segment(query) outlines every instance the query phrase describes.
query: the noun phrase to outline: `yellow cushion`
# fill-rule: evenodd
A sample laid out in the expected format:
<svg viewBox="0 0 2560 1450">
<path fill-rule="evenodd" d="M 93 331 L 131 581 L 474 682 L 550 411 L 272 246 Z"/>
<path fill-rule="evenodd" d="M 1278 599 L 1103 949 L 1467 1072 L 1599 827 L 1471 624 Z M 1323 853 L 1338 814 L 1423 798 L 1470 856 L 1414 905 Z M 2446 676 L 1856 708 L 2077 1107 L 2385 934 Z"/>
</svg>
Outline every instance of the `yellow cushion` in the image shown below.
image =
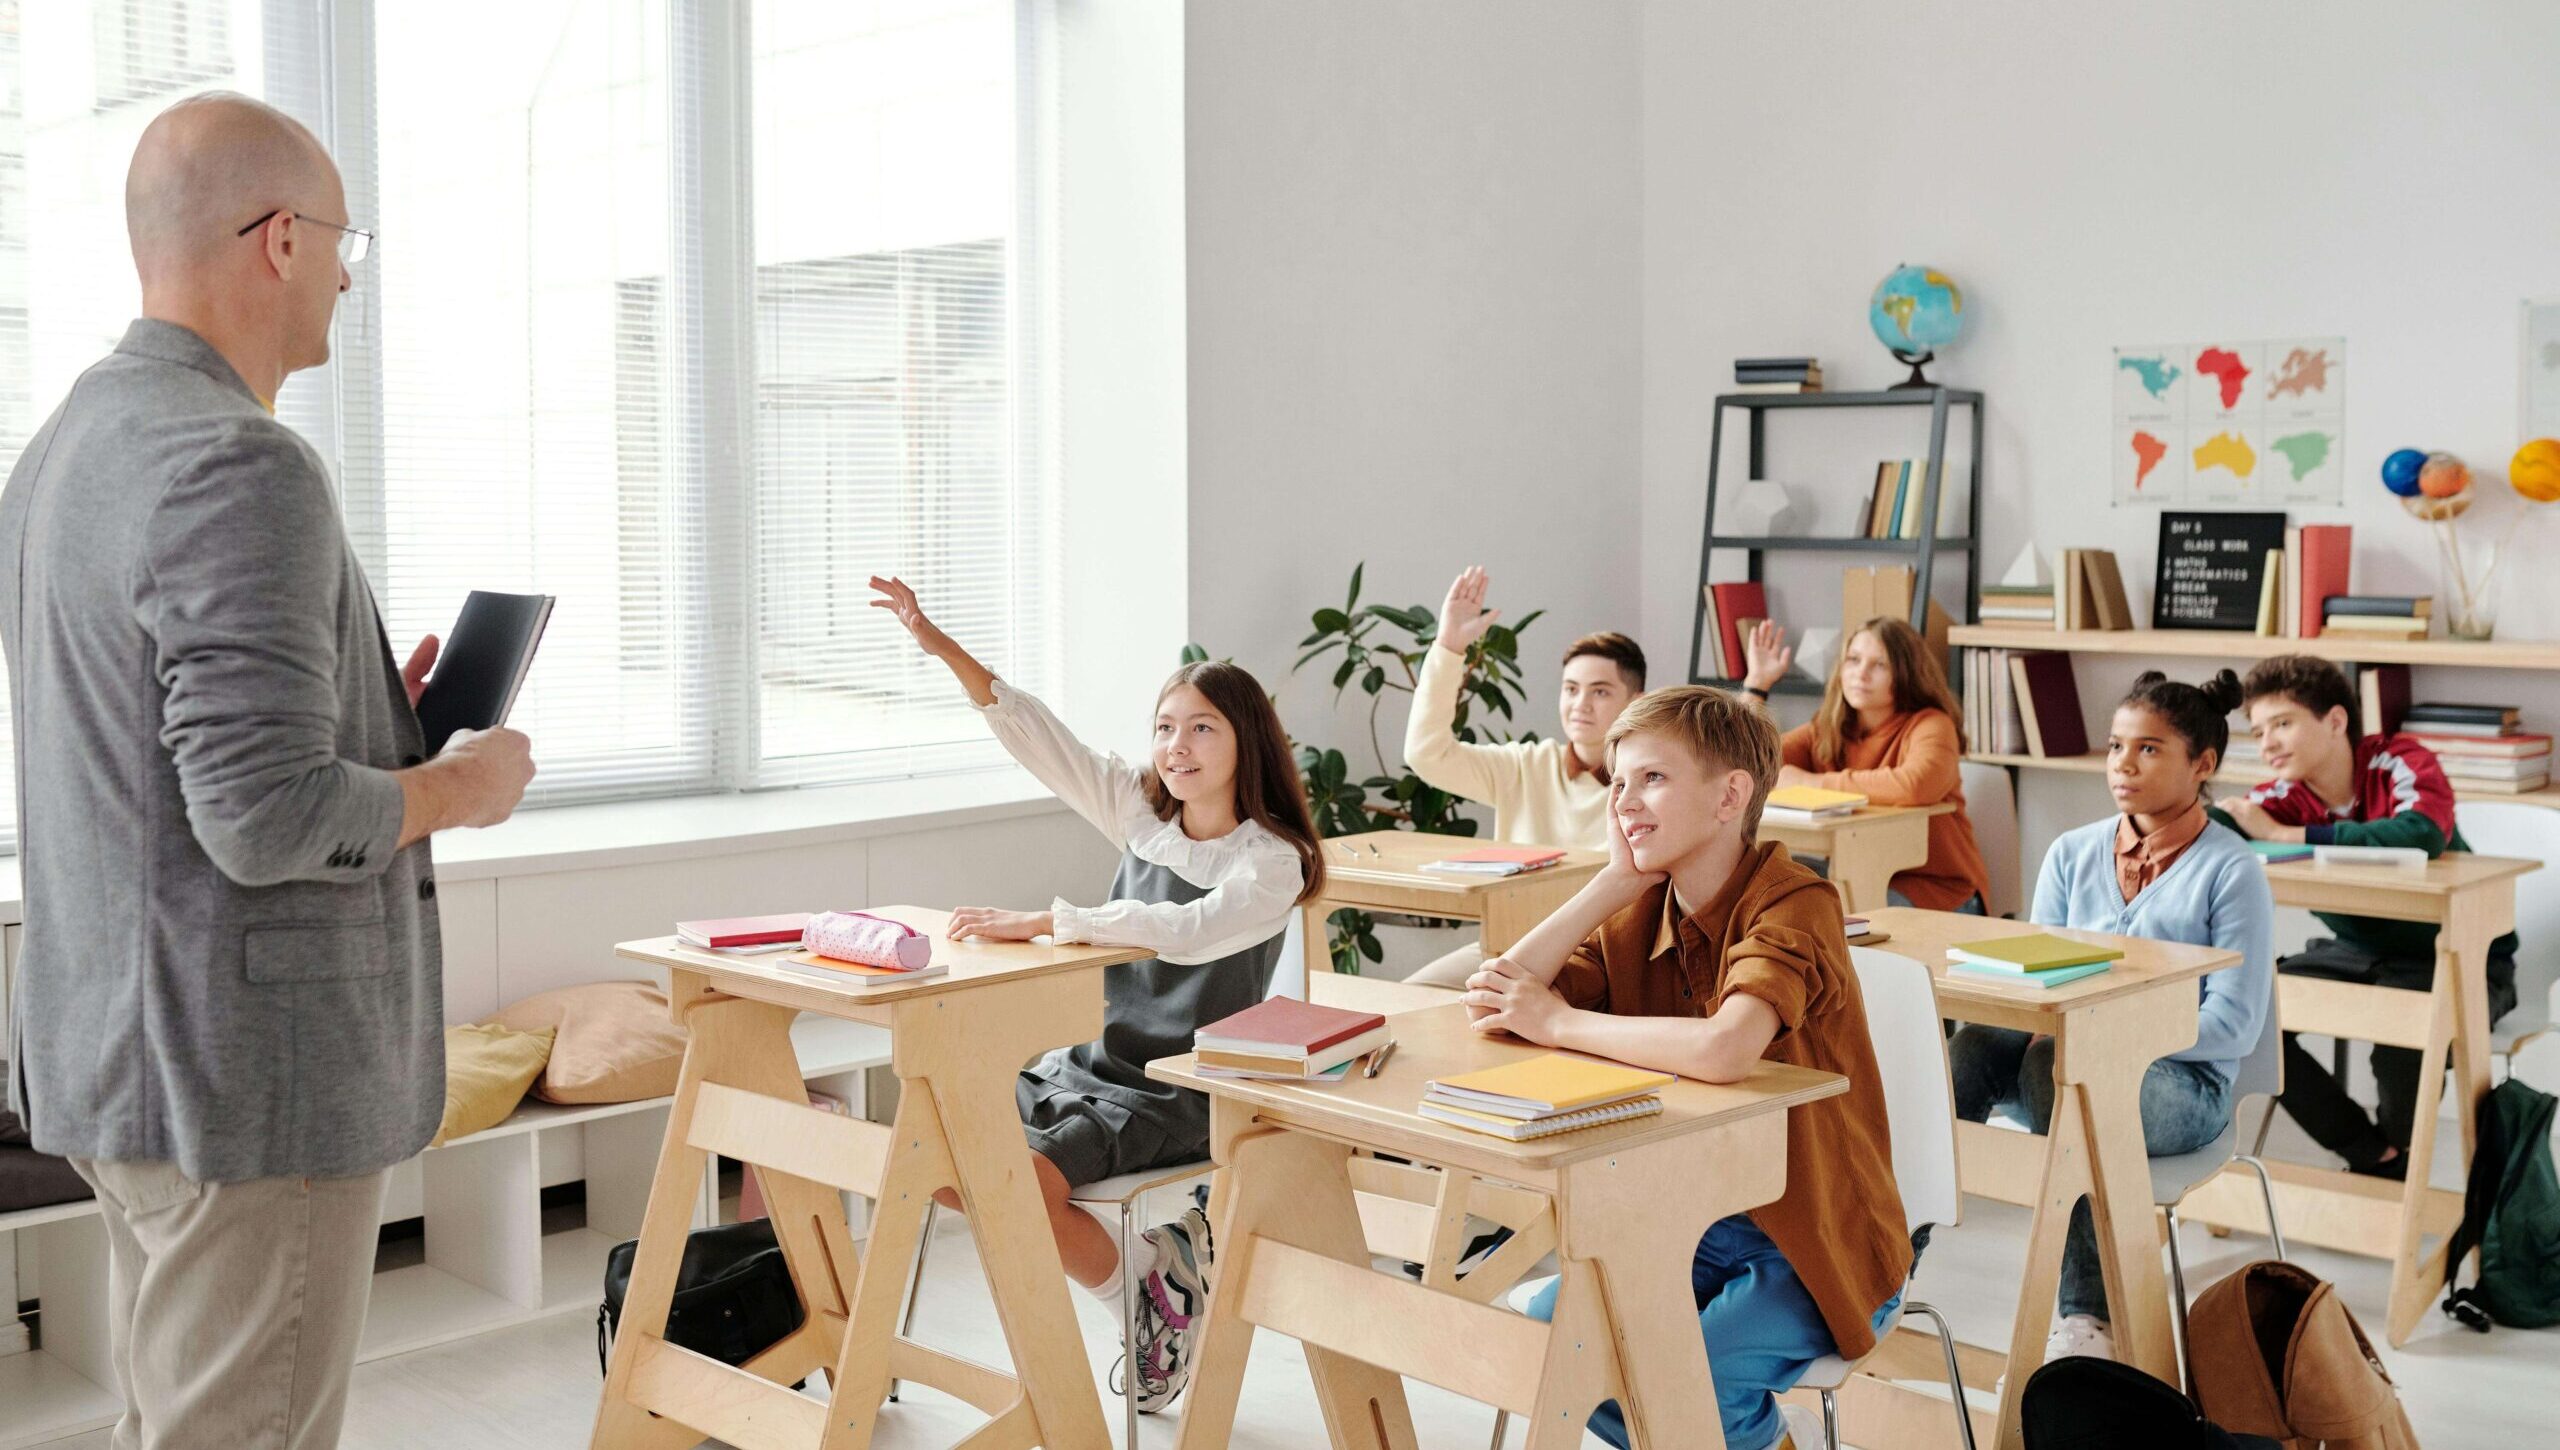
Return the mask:
<svg viewBox="0 0 2560 1450">
<path fill-rule="evenodd" d="M 503 1122 L 518 1106 L 550 1057 L 554 1034 L 551 1030 L 517 1031 L 491 1025 L 463 1025 L 446 1027 L 447 1084 L 442 1124 L 430 1147 L 486 1129 Z"/>
<path fill-rule="evenodd" d="M 676 1087 L 686 1043 L 686 1032 L 671 1020 L 668 999 L 657 987 L 644 982 L 621 981 L 585 984 L 540 994 L 507 1006 L 491 1021 L 514 1030 L 557 1029 L 550 1062 L 533 1091 L 538 1098 L 560 1104 L 601 1104 L 637 1101 L 671 1094 Z"/>
</svg>

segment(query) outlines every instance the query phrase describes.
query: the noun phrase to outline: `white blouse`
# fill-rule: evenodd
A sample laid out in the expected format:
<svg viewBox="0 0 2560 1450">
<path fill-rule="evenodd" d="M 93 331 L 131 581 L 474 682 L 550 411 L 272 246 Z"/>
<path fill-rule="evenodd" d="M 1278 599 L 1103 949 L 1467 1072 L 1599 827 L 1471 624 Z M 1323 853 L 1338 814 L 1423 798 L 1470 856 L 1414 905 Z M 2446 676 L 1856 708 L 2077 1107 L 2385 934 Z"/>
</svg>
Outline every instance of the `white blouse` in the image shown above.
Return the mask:
<svg viewBox="0 0 2560 1450">
<path fill-rule="evenodd" d="M 995 703 L 981 709 L 995 737 L 1023 767 L 1113 843 L 1207 891 L 1208 895 L 1189 903 L 1118 900 L 1081 908 L 1059 898 L 1052 904 L 1055 942 L 1141 947 L 1176 965 L 1206 964 L 1267 940 L 1282 931 L 1304 881 L 1302 861 L 1289 842 L 1249 818 L 1216 840 L 1192 840 L 1178 820 L 1160 820 L 1146 801 L 1141 770 L 1082 744 L 1037 698 L 1000 681 L 994 684 Z"/>
</svg>

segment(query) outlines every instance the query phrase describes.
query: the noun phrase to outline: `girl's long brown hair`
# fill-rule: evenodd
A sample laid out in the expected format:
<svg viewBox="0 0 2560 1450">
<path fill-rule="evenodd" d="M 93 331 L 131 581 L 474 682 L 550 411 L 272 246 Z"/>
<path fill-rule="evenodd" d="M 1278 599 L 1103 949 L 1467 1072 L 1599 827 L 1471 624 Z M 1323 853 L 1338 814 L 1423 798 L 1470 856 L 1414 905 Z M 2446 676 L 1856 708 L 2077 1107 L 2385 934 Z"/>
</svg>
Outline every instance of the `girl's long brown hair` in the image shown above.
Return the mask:
<svg viewBox="0 0 2560 1450">
<path fill-rule="evenodd" d="M 1327 877 L 1318 835 L 1286 734 L 1266 692 L 1246 669 L 1224 661 L 1198 661 L 1179 668 L 1160 690 L 1158 704 L 1175 689 L 1189 684 L 1229 721 L 1237 736 L 1237 764 L 1233 789 L 1238 816 L 1258 823 L 1289 843 L 1301 859 L 1303 880 L 1299 903 L 1316 898 Z M 1183 807 L 1152 769 L 1142 779 L 1146 799 L 1160 820 L 1174 820 Z"/>
<path fill-rule="evenodd" d="M 1843 639 L 1841 657 L 1832 672 L 1812 722 L 1812 748 L 1817 767 L 1825 771 L 1845 768 L 1847 747 L 1862 734 L 1857 714 L 1846 702 L 1841 678 L 1848 648 L 1859 633 L 1872 634 L 1886 651 L 1893 676 L 1894 710 L 1900 715 L 1933 708 L 1945 713 L 1958 731 L 1958 751 L 1965 750 L 1962 711 L 1949 687 L 1942 666 L 1922 635 L 1900 618 L 1879 615 L 1862 622 Z"/>
</svg>

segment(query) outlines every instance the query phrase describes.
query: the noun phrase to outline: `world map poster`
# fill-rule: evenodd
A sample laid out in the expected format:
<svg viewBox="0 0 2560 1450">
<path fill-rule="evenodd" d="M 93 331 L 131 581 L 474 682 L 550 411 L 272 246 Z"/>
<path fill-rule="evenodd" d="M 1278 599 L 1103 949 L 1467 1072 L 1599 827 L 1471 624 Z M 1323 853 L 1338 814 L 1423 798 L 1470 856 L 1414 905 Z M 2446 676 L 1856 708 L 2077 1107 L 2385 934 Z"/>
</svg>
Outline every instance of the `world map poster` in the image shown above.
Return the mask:
<svg viewBox="0 0 2560 1450">
<path fill-rule="evenodd" d="M 2207 504 L 2340 503 L 2343 498 L 2344 339 L 2316 339 L 2117 348 L 2113 355 L 2112 495 L 2116 504 Z"/>
</svg>

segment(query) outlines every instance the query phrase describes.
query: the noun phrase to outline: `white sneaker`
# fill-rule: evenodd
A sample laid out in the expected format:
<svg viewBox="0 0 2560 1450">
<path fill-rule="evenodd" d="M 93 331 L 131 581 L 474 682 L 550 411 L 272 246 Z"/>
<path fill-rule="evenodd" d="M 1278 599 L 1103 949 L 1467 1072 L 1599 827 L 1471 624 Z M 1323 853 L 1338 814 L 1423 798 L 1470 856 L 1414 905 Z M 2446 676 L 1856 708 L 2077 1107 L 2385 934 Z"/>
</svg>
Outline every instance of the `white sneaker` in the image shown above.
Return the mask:
<svg viewBox="0 0 2560 1450">
<path fill-rule="evenodd" d="M 2107 1322 L 2083 1313 L 2064 1317 L 2048 1339 L 2045 1354 L 2046 1363 L 2069 1357 L 2090 1357 L 2114 1360 L 2111 1330 Z"/>
<path fill-rule="evenodd" d="M 1771 1450 L 1828 1450 L 1819 1412 L 1791 1403 L 1782 1403 L 1780 1410 L 1785 1433 Z"/>
</svg>

